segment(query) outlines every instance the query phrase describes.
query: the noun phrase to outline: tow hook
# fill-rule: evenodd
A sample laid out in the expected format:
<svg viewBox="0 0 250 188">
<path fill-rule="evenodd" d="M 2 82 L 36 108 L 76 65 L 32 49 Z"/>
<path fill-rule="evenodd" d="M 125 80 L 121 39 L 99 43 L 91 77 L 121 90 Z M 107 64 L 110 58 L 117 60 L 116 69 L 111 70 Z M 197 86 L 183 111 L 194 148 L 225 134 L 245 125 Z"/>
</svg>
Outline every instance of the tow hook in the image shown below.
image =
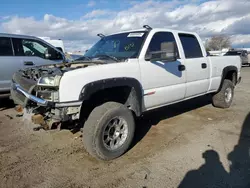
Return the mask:
<svg viewBox="0 0 250 188">
<path fill-rule="evenodd" d="M 44 116 L 40 114 L 35 114 L 37 115 L 34 115 L 31 117 L 32 123 L 41 125 L 37 127 L 32 130 L 37 131 L 41 129 L 48 130 L 56 128 L 60 130 L 61 126 L 61 122 L 50 120 L 46 121 L 44 118 Z"/>
</svg>

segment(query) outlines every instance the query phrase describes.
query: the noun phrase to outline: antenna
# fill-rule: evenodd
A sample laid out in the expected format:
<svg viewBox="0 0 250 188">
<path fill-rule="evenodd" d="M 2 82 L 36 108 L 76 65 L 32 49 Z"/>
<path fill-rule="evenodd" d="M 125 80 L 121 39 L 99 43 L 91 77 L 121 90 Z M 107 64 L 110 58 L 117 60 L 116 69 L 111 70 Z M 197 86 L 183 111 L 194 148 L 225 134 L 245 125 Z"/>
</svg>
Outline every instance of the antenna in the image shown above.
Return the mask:
<svg viewBox="0 0 250 188">
<path fill-rule="evenodd" d="M 100 37 L 102 38 L 106 36 L 101 33 L 100 33 L 96 35 Z"/>
<path fill-rule="evenodd" d="M 151 29 L 153 28 L 148 25 L 144 25 L 143 28 L 146 28 L 148 30 L 153 30 Z"/>
</svg>

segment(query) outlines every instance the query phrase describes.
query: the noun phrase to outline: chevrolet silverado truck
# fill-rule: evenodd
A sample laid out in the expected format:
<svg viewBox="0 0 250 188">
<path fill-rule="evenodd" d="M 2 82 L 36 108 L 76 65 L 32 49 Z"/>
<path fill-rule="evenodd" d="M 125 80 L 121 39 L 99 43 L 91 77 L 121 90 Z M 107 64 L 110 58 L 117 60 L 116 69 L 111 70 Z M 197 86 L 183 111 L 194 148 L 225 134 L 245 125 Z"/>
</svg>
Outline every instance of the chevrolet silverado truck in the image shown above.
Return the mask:
<svg viewBox="0 0 250 188">
<path fill-rule="evenodd" d="M 106 36 L 98 33 L 100 40 L 89 49 L 82 58 L 74 62 L 34 67 L 18 71 L 13 76 L 11 94 L 12 99 L 28 113 L 32 114 L 32 122 L 42 125 L 46 129 L 54 129 L 62 123 L 77 121 L 82 126 L 83 144 L 87 151 L 96 158 L 102 160 L 111 160 L 119 157 L 127 151 L 133 139 L 135 131 L 135 118 L 140 116 L 147 111 L 207 94 L 212 94 L 212 103 L 215 107 L 224 108 L 229 108 L 233 99 L 235 86 L 240 82 L 241 61 L 238 56 L 211 57 L 207 55 L 201 39 L 196 33 L 155 28 L 146 25 L 141 29 L 121 32 Z"/>
</svg>

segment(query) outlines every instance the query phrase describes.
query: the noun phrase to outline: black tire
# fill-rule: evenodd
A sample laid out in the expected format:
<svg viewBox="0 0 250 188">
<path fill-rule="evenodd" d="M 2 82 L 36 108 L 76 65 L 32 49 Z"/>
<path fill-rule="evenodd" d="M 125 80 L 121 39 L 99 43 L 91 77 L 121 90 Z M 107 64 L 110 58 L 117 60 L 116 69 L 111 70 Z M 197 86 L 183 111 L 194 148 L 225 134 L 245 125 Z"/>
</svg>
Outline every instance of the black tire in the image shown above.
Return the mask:
<svg viewBox="0 0 250 188">
<path fill-rule="evenodd" d="M 218 93 L 214 94 L 212 98 L 212 102 L 213 106 L 220 108 L 229 108 L 231 105 L 233 100 L 234 94 L 234 85 L 231 80 L 225 79 L 223 82 L 223 84 L 220 91 Z M 227 90 L 231 90 L 232 93 L 231 94 L 230 100 L 227 100 L 226 94 Z"/>
<path fill-rule="evenodd" d="M 103 104 L 94 108 L 84 125 L 83 132 L 83 140 L 84 146 L 88 153 L 89 153 L 96 158 L 100 160 L 111 160 L 116 158 L 120 156 L 126 152 L 130 145 L 133 139 L 135 130 L 135 125 L 134 118 L 132 112 L 123 105 L 119 103 L 113 102 L 107 102 Z M 124 142 L 121 146 L 116 149 L 112 150 L 107 149 L 103 141 L 104 137 L 104 132 L 106 127 L 111 120 L 117 117 L 121 117 L 127 124 L 127 134 L 126 138 Z"/>
</svg>

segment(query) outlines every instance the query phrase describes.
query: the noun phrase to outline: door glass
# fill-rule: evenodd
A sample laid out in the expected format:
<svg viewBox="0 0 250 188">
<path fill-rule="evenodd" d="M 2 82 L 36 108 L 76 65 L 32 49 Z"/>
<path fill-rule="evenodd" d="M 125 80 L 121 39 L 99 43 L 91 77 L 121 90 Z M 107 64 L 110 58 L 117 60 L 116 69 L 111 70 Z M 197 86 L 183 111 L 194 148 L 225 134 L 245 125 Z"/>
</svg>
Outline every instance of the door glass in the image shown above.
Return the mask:
<svg viewBox="0 0 250 188">
<path fill-rule="evenodd" d="M 11 42 L 10 38 L 4 37 L 0 37 L 0 56 L 13 56 L 13 51 Z"/>
<path fill-rule="evenodd" d="M 39 57 L 44 59 L 57 60 L 62 60 L 63 58 L 61 54 L 54 49 L 44 43 L 43 43 L 40 41 L 29 39 L 19 39 L 15 38 L 17 39 L 13 39 L 14 47 L 16 56 L 34 56 Z M 46 57 L 46 54 L 50 54 L 50 56 Z"/>
<path fill-rule="evenodd" d="M 44 56 L 46 51 L 48 47 L 44 45 L 37 43 L 39 42 L 27 40 L 23 39 L 25 40 L 22 40 L 22 44 L 24 52 L 24 55 L 27 56 L 37 56 L 42 58 L 46 57 Z"/>
<path fill-rule="evenodd" d="M 182 44 L 186 59 L 187 58 L 198 58 L 203 57 L 199 42 L 198 42 L 197 38 L 193 35 L 187 34 L 179 34 L 180 39 Z"/>
<path fill-rule="evenodd" d="M 147 51 L 147 55 L 149 52 L 160 51 L 161 51 L 162 45 L 162 43 L 169 42 L 176 42 L 174 36 L 171 32 L 157 32 L 157 34 L 156 32 L 152 38 Z M 177 50 L 177 58 L 178 56 L 178 48 Z"/>
</svg>

